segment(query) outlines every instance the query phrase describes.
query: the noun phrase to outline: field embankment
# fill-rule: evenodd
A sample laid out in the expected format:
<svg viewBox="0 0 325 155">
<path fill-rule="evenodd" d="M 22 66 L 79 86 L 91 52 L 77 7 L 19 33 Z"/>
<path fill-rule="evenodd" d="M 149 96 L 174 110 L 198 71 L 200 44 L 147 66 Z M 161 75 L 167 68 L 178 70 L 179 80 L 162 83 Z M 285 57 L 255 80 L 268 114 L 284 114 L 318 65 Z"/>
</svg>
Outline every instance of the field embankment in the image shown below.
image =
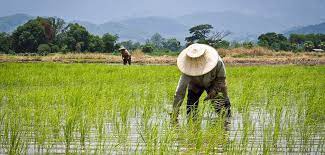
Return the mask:
<svg viewBox="0 0 325 155">
<path fill-rule="evenodd" d="M 289 64 L 312 65 L 325 65 L 325 53 L 309 52 L 304 52 L 298 53 L 279 51 L 281 52 L 276 52 L 263 48 L 257 47 L 250 49 L 239 48 L 231 49 L 218 49 L 219 53 L 223 58 L 226 64 L 235 65 L 264 65 Z M 74 63 L 121 63 L 121 56 L 111 54 L 103 53 L 68 53 L 66 54 L 54 53 L 47 56 L 41 56 L 19 55 L 0 55 L 0 62 L 51 62 Z M 132 53 L 132 62 L 138 64 L 176 64 L 176 58 L 175 54 L 168 54 L 161 56 L 148 55 L 138 51 Z"/>
</svg>

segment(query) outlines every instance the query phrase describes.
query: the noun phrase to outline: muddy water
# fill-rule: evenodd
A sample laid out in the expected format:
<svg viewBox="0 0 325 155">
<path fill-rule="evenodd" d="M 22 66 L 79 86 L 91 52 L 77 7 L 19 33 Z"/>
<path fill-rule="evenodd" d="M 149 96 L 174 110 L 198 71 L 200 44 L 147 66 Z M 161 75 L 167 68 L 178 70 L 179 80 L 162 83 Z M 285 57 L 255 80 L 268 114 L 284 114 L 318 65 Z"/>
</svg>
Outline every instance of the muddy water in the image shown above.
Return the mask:
<svg viewBox="0 0 325 155">
<path fill-rule="evenodd" d="M 215 146 L 215 152 L 219 153 L 237 151 L 239 150 L 248 153 L 256 153 L 261 154 L 266 151 L 273 153 L 290 153 L 325 154 L 325 129 L 323 125 L 318 125 L 316 130 L 303 129 L 304 126 L 297 121 L 298 116 L 294 114 L 286 115 L 286 110 L 282 111 L 277 124 L 274 115 L 263 110 L 254 110 L 244 115 L 240 113 L 235 112 L 230 120 L 231 124 L 228 124 L 224 129 L 228 136 L 228 141 L 222 145 L 227 145 L 227 147 L 221 145 Z M 102 134 L 95 128 L 91 128 L 87 133 L 83 144 L 80 133 L 74 132 L 69 146 L 66 145 L 63 130 L 60 134 L 59 138 L 47 138 L 41 146 L 35 140 L 35 134 L 31 132 L 21 133 L 21 140 L 25 142 L 21 149 L 29 154 L 42 153 L 57 153 L 61 154 L 70 153 L 86 153 L 115 154 L 146 151 L 148 146 L 154 145 L 154 142 L 146 142 L 143 123 L 140 117 L 133 117 L 129 119 L 125 129 L 119 130 L 127 132 L 117 132 L 116 123 L 105 122 Z M 185 144 L 187 141 L 183 139 L 174 139 L 168 146 L 170 150 L 174 150 L 178 152 L 186 152 L 194 147 L 190 144 Z M 174 130 L 170 128 L 163 127 L 169 119 L 168 117 L 164 118 L 152 117 L 149 122 L 154 122 L 158 125 L 157 134 L 160 137 L 167 133 L 166 129 Z M 203 132 L 208 132 L 207 129 L 208 124 L 219 120 L 217 115 L 207 114 L 203 116 L 200 129 Z M 0 154 L 7 154 L 8 145 L 1 141 Z M 182 117 L 177 128 L 185 128 L 187 119 Z M 155 147 L 158 151 L 160 145 L 159 144 Z"/>
</svg>

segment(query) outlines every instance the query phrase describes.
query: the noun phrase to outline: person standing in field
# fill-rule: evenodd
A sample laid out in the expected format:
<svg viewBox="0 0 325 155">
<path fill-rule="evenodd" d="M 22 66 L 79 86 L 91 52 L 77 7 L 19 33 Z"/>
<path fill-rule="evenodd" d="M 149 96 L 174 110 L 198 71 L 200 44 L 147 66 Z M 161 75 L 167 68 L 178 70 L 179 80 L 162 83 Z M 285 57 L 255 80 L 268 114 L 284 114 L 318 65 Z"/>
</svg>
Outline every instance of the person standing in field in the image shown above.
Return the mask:
<svg viewBox="0 0 325 155">
<path fill-rule="evenodd" d="M 129 51 L 124 47 L 123 46 L 119 48 L 120 53 L 121 52 L 123 63 L 125 66 L 128 62 L 129 65 L 131 65 L 131 55 Z"/>
<path fill-rule="evenodd" d="M 191 45 L 182 51 L 179 55 L 177 59 L 177 65 L 179 69 L 182 73 L 179 80 L 174 97 L 173 110 L 171 117 L 173 123 L 177 123 L 178 119 L 179 109 L 184 99 L 186 93 L 186 89 L 188 90 L 187 103 L 187 112 L 188 118 L 196 118 L 199 99 L 203 92 L 206 91 L 208 96 L 203 100 L 210 100 L 214 106 L 217 113 L 220 113 L 223 108 L 226 116 L 226 118 L 231 118 L 231 112 L 230 108 L 231 106 L 227 91 L 226 80 L 226 70 L 223 61 L 216 50 L 212 47 L 207 45 L 201 44 L 195 44 Z M 227 120 L 226 123 L 230 123 L 228 119 Z"/>
</svg>

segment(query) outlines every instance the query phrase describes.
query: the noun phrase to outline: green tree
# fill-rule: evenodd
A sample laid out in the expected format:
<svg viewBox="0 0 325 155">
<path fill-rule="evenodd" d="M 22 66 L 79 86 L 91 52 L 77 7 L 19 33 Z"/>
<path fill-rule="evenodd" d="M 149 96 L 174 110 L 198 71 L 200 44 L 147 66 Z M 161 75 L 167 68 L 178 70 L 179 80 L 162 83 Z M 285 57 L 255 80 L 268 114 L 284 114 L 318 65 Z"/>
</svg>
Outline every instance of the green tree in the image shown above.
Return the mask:
<svg viewBox="0 0 325 155">
<path fill-rule="evenodd" d="M 298 45 L 293 49 L 301 49 L 302 47 L 306 50 L 309 51 L 312 45 L 311 43 L 313 43 L 314 48 L 321 48 L 321 43 L 324 42 L 325 42 L 325 34 L 291 34 L 289 38 L 289 41 L 293 44 Z"/>
<path fill-rule="evenodd" d="M 319 46 L 319 48 L 325 50 L 325 42 L 321 42 Z"/>
<path fill-rule="evenodd" d="M 112 35 L 108 33 L 104 34 L 102 38 L 104 45 L 104 50 L 107 52 L 112 52 L 116 50 L 116 43 L 118 39 L 118 36 L 116 35 Z"/>
<path fill-rule="evenodd" d="M 322 40 L 321 39 L 322 34 L 309 34 L 305 35 L 305 41 L 310 41 L 314 43 L 314 45 L 319 45 Z"/>
<path fill-rule="evenodd" d="M 154 45 L 149 43 L 146 44 L 142 47 L 142 51 L 145 53 L 152 53 L 154 50 Z"/>
<path fill-rule="evenodd" d="M 304 34 L 290 34 L 289 38 L 289 42 L 292 43 L 299 44 L 303 44 L 304 43 L 306 39 Z"/>
<path fill-rule="evenodd" d="M 82 51 L 85 47 L 85 46 L 84 42 L 78 42 L 75 47 L 76 51 L 78 52 L 82 52 Z"/>
<path fill-rule="evenodd" d="M 51 52 L 60 52 L 60 47 L 57 45 L 52 45 L 51 48 Z"/>
<path fill-rule="evenodd" d="M 289 43 L 287 38 L 282 34 L 279 34 L 272 32 L 264 34 L 263 34 L 258 37 L 258 45 L 270 48 L 277 51 L 282 50 L 289 50 L 290 48 L 290 43 Z"/>
<path fill-rule="evenodd" d="M 40 44 L 37 49 L 37 53 L 41 55 L 46 55 L 51 52 L 51 47 L 47 44 Z"/>
<path fill-rule="evenodd" d="M 221 40 L 223 41 L 219 41 L 213 44 L 213 47 L 216 48 L 229 48 L 230 44 L 231 43 L 225 40 Z"/>
<path fill-rule="evenodd" d="M 293 46 L 294 45 L 287 41 L 283 41 L 279 43 L 280 46 L 280 50 L 289 51 L 293 50 L 296 48 Z"/>
<path fill-rule="evenodd" d="M 81 52 L 87 50 L 88 48 L 90 36 L 89 32 L 86 29 L 86 28 L 76 23 L 72 24 L 69 24 L 68 29 L 64 38 L 65 41 L 64 41 L 70 51 L 81 50 L 78 52 Z M 80 45 L 77 46 L 78 42 Z M 79 49 L 76 48 L 78 47 Z"/>
<path fill-rule="evenodd" d="M 55 37 L 55 32 L 54 28 L 51 24 L 49 18 L 45 18 L 39 17 L 37 19 L 38 21 L 42 26 L 44 30 L 46 41 L 46 43 L 52 43 Z"/>
<path fill-rule="evenodd" d="M 159 33 L 155 33 L 150 39 L 150 41 L 154 46 L 155 48 L 162 49 L 163 47 L 164 41 L 165 43 L 165 38 L 162 37 Z"/>
<path fill-rule="evenodd" d="M 311 50 L 315 47 L 313 42 L 311 41 L 307 41 L 304 43 L 304 47 L 305 51 L 313 51 Z"/>
<path fill-rule="evenodd" d="M 59 40 L 63 38 L 59 36 L 64 33 L 68 30 L 69 27 L 64 20 L 59 18 L 50 17 L 47 19 L 52 28 L 53 42 L 54 44 L 58 45 L 61 40 Z"/>
<path fill-rule="evenodd" d="M 282 35 L 283 34 L 279 34 L 273 32 L 269 33 L 263 34 L 258 37 L 258 44 L 262 46 L 262 45 L 265 46 L 264 44 L 266 43 L 266 46 L 271 47 L 271 45 L 275 43 L 279 43 L 283 41 L 287 41 L 287 38 Z M 260 43 L 263 42 L 263 44 Z"/>
<path fill-rule="evenodd" d="M 104 43 L 100 37 L 98 36 L 90 35 L 89 47 L 89 51 L 94 52 L 102 52 L 104 49 Z"/>
<path fill-rule="evenodd" d="M 280 45 L 281 44 L 277 42 L 274 42 L 271 44 L 271 48 L 276 51 L 280 51 L 281 50 Z"/>
<path fill-rule="evenodd" d="M 30 20 L 25 24 L 20 26 L 13 32 L 12 37 L 12 47 L 15 52 L 36 52 L 38 47 L 40 44 L 44 44 L 48 42 L 48 39 L 45 34 L 45 30 L 42 24 L 43 19 L 39 17 L 36 19 Z"/>
<path fill-rule="evenodd" d="M 222 31 L 220 32 L 216 31 L 212 31 L 213 27 L 211 25 L 207 24 L 201 24 L 203 25 L 198 25 L 193 27 L 189 29 L 191 36 L 185 38 L 185 39 L 187 42 L 186 44 L 187 46 L 196 42 L 197 43 L 207 44 L 213 46 L 217 46 L 218 43 L 222 41 L 225 37 L 231 34 L 229 31 Z"/>
<path fill-rule="evenodd" d="M 167 49 L 171 51 L 178 51 L 181 47 L 180 42 L 175 38 L 170 38 L 172 39 L 168 39 L 164 42 L 163 43 L 163 48 Z"/>
<path fill-rule="evenodd" d="M 58 45 L 54 46 L 54 50 L 52 50 L 52 52 L 56 51 L 58 46 L 64 45 L 68 45 L 71 42 L 65 42 L 68 40 L 67 38 L 67 34 L 64 32 L 70 27 L 65 24 L 64 20 L 58 18 L 50 17 L 49 18 L 37 17 L 37 18 L 29 21 L 25 24 L 21 26 L 20 26 L 13 32 L 12 39 L 13 40 L 12 45 L 13 49 L 18 52 L 36 52 L 40 44 L 48 44 L 52 48 L 53 45 Z M 72 48 L 76 45 L 71 45 Z"/>
<path fill-rule="evenodd" d="M 254 43 L 250 41 L 247 41 L 243 42 L 243 47 L 249 49 L 253 48 L 254 44 Z"/>
<path fill-rule="evenodd" d="M 9 35 L 9 34 L 2 32 L 0 34 L 0 52 L 9 53 L 11 44 L 11 39 Z"/>
<path fill-rule="evenodd" d="M 185 40 L 187 43 L 187 45 L 189 45 L 196 42 L 205 42 L 208 37 L 208 35 L 211 31 L 214 28 L 209 24 L 200 24 L 202 25 L 198 25 L 193 27 L 189 29 L 189 31 L 191 35 L 191 36 L 185 38 Z"/>
</svg>

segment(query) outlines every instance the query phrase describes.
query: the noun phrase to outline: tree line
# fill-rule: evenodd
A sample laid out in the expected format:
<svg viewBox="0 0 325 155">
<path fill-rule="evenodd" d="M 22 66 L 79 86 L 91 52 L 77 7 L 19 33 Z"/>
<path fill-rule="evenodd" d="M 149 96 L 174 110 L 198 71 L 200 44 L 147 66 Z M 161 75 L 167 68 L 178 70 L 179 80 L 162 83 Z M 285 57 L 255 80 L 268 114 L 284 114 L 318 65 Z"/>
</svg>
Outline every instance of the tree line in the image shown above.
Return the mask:
<svg viewBox="0 0 325 155">
<path fill-rule="evenodd" d="M 257 43 L 251 41 L 239 42 L 230 42 L 223 39 L 232 33 L 228 32 L 223 32 L 213 31 L 213 27 L 208 24 L 203 24 L 201 25 L 195 26 L 189 29 L 191 36 L 185 38 L 187 45 L 189 45 L 195 42 L 200 43 L 208 44 L 216 48 L 236 48 L 238 47 L 251 48 L 255 46 L 260 46 L 265 47 L 271 49 L 275 51 L 292 51 L 296 52 L 303 51 L 311 51 L 314 49 L 321 49 L 325 50 L 325 34 L 290 34 L 288 38 L 284 35 L 273 32 L 262 34 L 258 37 Z"/>
<path fill-rule="evenodd" d="M 94 35 L 88 32 L 86 28 L 76 23 L 66 23 L 63 19 L 51 17 L 47 18 L 41 17 L 37 17 L 20 26 L 10 34 L 4 32 L 0 33 L 0 52 L 13 54 L 16 53 L 37 53 L 41 55 L 45 55 L 49 53 L 62 52 L 114 52 L 121 46 L 123 46 L 130 50 L 141 49 L 144 53 L 178 51 L 184 48 L 177 39 L 173 38 L 166 39 L 158 33 L 155 34 L 143 44 L 129 40 L 127 41 L 118 42 L 119 35 L 107 33 L 102 36 Z M 230 42 L 223 39 L 232 33 L 227 31 L 215 32 L 213 26 L 207 24 L 200 24 L 189 29 L 190 36 L 185 38 L 186 43 L 185 47 L 194 43 L 199 43 L 208 44 L 216 48 L 235 48 L 240 47 L 251 48 L 255 46 L 262 46 L 277 51 L 312 51 L 314 48 L 325 49 L 325 34 L 309 34 L 305 35 L 301 34 L 291 34 L 288 38 L 282 34 L 278 34 L 273 32 L 262 34 L 258 37 L 258 42 L 247 41 L 239 43 L 240 42 Z"/>
<path fill-rule="evenodd" d="M 118 42 L 119 35 L 107 33 L 102 36 L 94 35 L 88 32 L 86 28 L 76 23 L 66 23 L 63 19 L 51 17 L 47 18 L 41 17 L 37 17 L 20 26 L 10 34 L 4 32 L 0 33 L 0 52 L 5 53 L 37 53 L 41 55 L 45 55 L 49 53 L 62 52 L 115 52 L 121 45 L 131 50 L 142 48 L 146 52 L 153 52 L 154 49 L 158 49 L 168 51 L 178 51 L 181 47 L 180 42 L 174 38 L 166 39 L 162 37 L 158 33 L 154 35 L 143 44 L 129 40 L 128 41 Z M 157 40 L 163 44 L 161 45 L 157 43 Z"/>
<path fill-rule="evenodd" d="M 283 35 L 284 34 L 279 34 L 272 32 L 273 33 L 268 33 L 260 35 L 258 38 L 258 45 L 272 49 L 276 51 L 281 51 L 279 50 L 288 51 L 311 51 L 314 49 L 321 49 L 325 50 L 325 34 L 291 34 L 288 38 Z"/>
</svg>

